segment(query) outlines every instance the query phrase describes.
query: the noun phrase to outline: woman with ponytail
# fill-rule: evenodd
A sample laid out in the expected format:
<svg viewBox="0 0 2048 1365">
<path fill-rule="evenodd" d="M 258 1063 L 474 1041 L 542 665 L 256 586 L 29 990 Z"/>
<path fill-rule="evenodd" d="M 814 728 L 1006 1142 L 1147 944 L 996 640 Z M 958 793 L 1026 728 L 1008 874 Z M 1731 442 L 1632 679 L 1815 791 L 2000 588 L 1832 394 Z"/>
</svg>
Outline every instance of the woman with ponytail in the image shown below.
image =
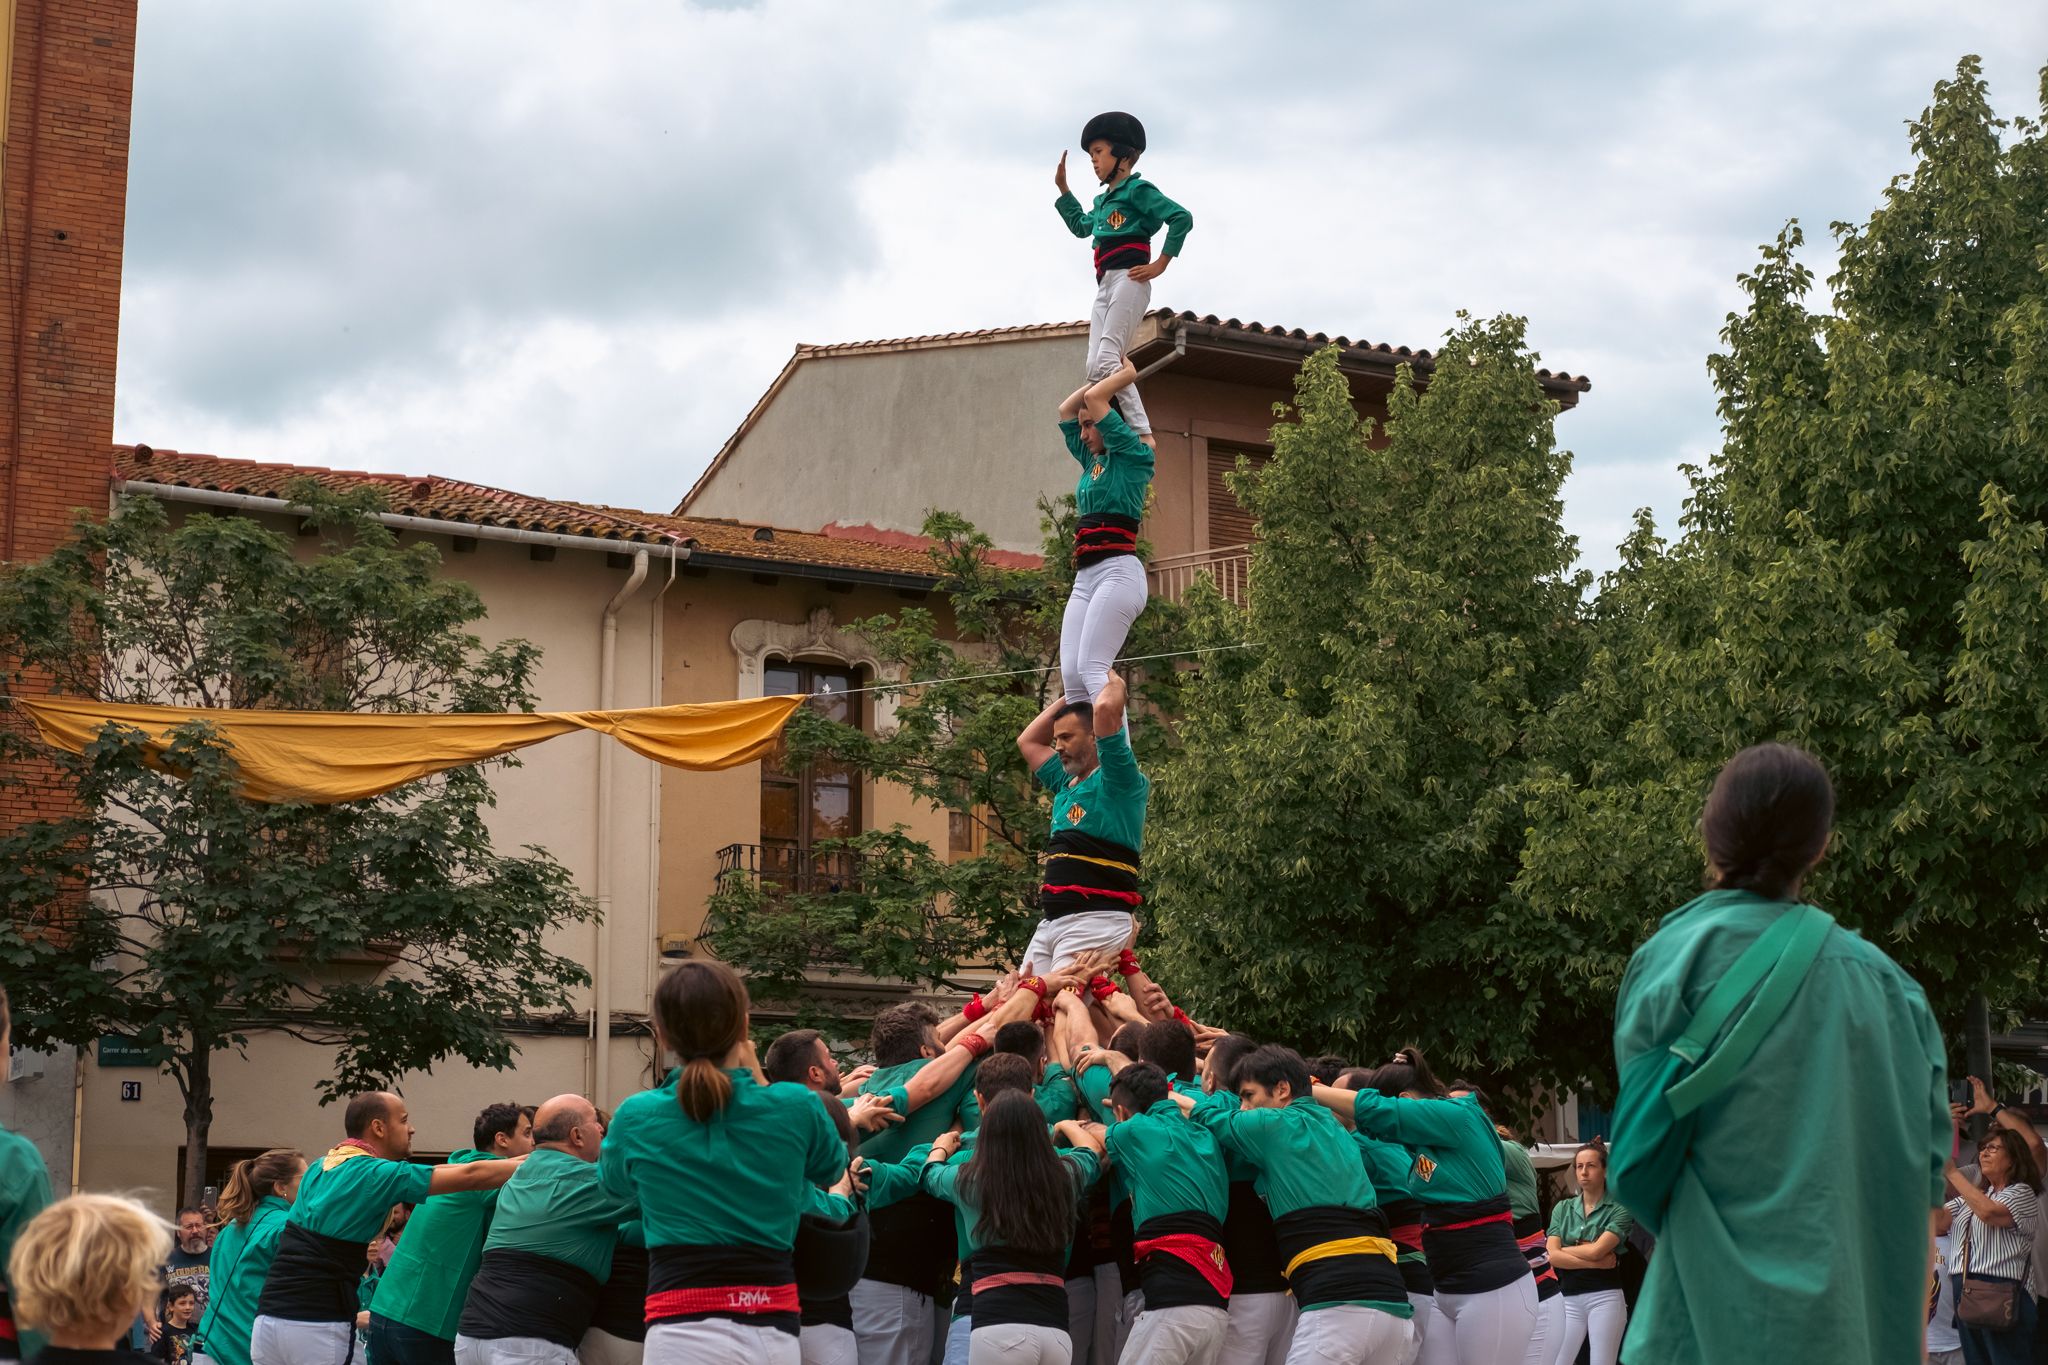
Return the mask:
<svg viewBox="0 0 2048 1365">
<path fill-rule="evenodd" d="M 1627 1361 L 1687 1362 L 1820 1360 L 1902 1365 L 1921 1360 L 1927 1309 L 1930 1210 L 1940 1205 L 1951 1134 L 1942 1039 L 1921 988 L 1876 946 L 1802 901 L 1805 880 L 1829 849 L 1836 800 L 1827 773 L 1811 755 L 1784 744 L 1760 744 L 1736 754 L 1716 777 L 1699 825 L 1709 870 L 1707 891 L 1668 915 L 1630 961 L 1616 1004 L 1615 1047 L 1619 1072 L 1609 1189 L 1657 1238 L 1623 1351 Z"/>
<path fill-rule="evenodd" d="M 800 1317 L 792 1249 L 811 1190 L 847 1178 L 848 1150 L 813 1091 L 799 1084 L 765 1084 L 749 1036 L 749 1001 L 745 986 L 729 966 L 698 958 L 680 963 L 665 975 L 655 993 L 653 1018 L 657 1047 L 677 1062 L 662 1086 L 630 1097 L 619 1106 L 599 1157 L 601 1178 L 608 1191 L 637 1199 L 649 1257 L 645 1350 L 646 1365 L 798 1365 Z"/>
<path fill-rule="evenodd" d="M 250 1365 L 251 1341 L 260 1294 L 308 1162 L 301 1152 L 275 1148 L 235 1164 L 216 1205 L 220 1224 L 210 1254 L 210 1292 L 194 1346 L 195 1365 Z"/>
</svg>

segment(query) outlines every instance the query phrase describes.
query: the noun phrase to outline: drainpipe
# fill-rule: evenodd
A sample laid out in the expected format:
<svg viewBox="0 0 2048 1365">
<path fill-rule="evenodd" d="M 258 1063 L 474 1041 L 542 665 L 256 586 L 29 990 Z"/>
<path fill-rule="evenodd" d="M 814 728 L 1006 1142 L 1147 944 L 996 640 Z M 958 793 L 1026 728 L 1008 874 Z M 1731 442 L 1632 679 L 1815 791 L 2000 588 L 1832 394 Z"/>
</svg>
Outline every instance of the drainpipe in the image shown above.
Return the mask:
<svg viewBox="0 0 2048 1365">
<path fill-rule="evenodd" d="M 1185 327 L 1175 329 L 1173 351 L 1148 365 L 1138 372 L 1133 382 L 1144 379 L 1163 369 L 1185 355 L 1187 347 L 1187 331 Z"/>
<path fill-rule="evenodd" d="M 660 939 L 659 902 L 661 796 L 663 775 L 660 766 L 650 763 L 650 784 L 646 841 L 647 931 L 648 939 L 643 981 L 643 999 L 650 1011 Z M 653 599 L 651 610 L 649 669 L 647 706 L 664 705 L 662 690 L 663 675 L 664 624 L 662 600 L 675 583 L 678 560 L 677 547 L 671 545 L 668 577 Z"/>
<path fill-rule="evenodd" d="M 610 978 L 608 958 L 610 947 L 609 839 L 611 831 L 612 767 L 615 746 L 600 737 L 597 770 L 596 853 L 593 888 L 599 916 L 596 928 L 592 981 L 593 1103 L 609 1109 Z M 632 570 L 626 582 L 610 600 L 603 611 L 599 688 L 599 710 L 614 709 L 618 611 L 648 577 L 649 557 L 646 548 L 635 550 Z"/>
</svg>

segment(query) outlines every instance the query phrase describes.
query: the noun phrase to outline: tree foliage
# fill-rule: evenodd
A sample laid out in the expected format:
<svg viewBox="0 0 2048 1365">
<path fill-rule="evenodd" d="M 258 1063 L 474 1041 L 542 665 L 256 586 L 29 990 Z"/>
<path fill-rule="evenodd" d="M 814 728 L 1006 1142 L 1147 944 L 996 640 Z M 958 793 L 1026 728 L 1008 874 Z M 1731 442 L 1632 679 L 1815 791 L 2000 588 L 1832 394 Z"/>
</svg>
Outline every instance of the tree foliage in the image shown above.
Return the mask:
<svg viewBox="0 0 2048 1365">
<path fill-rule="evenodd" d="M 1833 225 L 1841 248 L 1826 307 L 1816 308 L 1799 225 L 1789 224 L 1742 281 L 1749 302 L 1728 323 L 1710 367 L 1725 431 L 1721 449 L 1693 480 L 1680 540 L 1665 545 L 1644 516 L 1593 610 L 1593 663 L 1582 686 L 1545 724 L 1546 770 L 1531 788 L 1534 835 L 1519 886 L 1532 915 L 1565 927 L 1622 918 L 1635 942 L 1695 887 L 1702 856 L 1693 824 L 1714 769 L 1740 746 L 1775 738 L 1806 745 L 1832 768 L 1840 810 L 1834 849 L 1812 888 L 1816 900 L 1890 950 L 1923 983 L 1952 1034 L 1979 989 L 2003 1012 L 2042 1011 L 2048 992 L 2048 563 L 2042 551 L 2048 496 L 2048 149 L 2040 121 L 1999 121 L 1972 57 L 1910 127 L 1914 168 L 1892 182 L 1867 222 Z M 1611 993 L 1622 961 L 1612 955 L 1588 986 Z"/>
<path fill-rule="evenodd" d="M 1246 652 L 1214 656 L 1184 688 L 1180 742 L 1156 783 L 1145 860 L 1166 945 L 1160 970 L 1198 1016 L 1235 1029 L 1363 1058 L 1417 1041 L 1453 1068 L 1529 1080 L 1589 1067 L 1600 1003 L 1554 988 L 1571 955 L 1553 936 L 1524 933 L 1510 892 L 1525 834 L 1517 791 L 1529 766 L 1528 733 L 1545 710 L 1577 683 L 1584 651 L 1573 540 L 1561 530 L 1559 490 L 1570 460 L 1552 441 L 1556 404 L 1543 395 L 1519 320 L 1463 321 L 1444 346 L 1425 390 L 1405 367 L 1391 395 L 1383 445 L 1355 408 L 1334 347 L 1310 358 L 1299 378 L 1292 419 L 1274 427 L 1272 461 L 1255 475 L 1241 465 L 1232 486 L 1260 523 L 1245 612 L 1211 595 L 1194 610 L 1197 642 L 1256 641 Z"/>
<path fill-rule="evenodd" d="M 900 827 L 870 831 L 820 847 L 854 854 L 862 871 L 840 884 L 790 887 L 741 873 L 728 876 L 712 899 L 707 939 L 718 953 L 748 970 L 757 995 L 784 1000 L 799 997 L 814 976 L 847 974 L 936 986 L 971 965 L 1016 961 L 1037 923 L 1038 854 L 1049 832 L 1049 806 L 1018 759 L 1014 738 L 1051 700 L 1057 689 L 1058 626 L 1071 584 L 1072 499 L 1045 505 L 1047 535 L 1042 563 L 1035 568 L 1005 568 L 992 561 L 990 539 L 956 515 L 934 512 L 925 524 L 944 608 L 913 607 L 851 623 L 848 629 L 870 642 L 885 672 L 912 686 L 892 689 L 893 719 L 865 729 L 799 710 L 785 734 L 790 764 L 823 761 L 849 765 L 867 779 L 898 784 L 970 831 L 971 852 L 937 850 Z M 1126 657 L 1172 650 L 1181 616 L 1172 604 L 1154 600 L 1133 629 Z M 1140 691 L 1156 708 L 1135 732 L 1141 756 L 1157 753 L 1169 738 L 1160 707 L 1172 694 L 1169 669 L 1140 673 Z"/>
<path fill-rule="evenodd" d="M 236 795 L 233 758 L 208 724 L 181 726 L 165 765 L 183 778 L 147 767 L 139 733 L 110 724 L 82 756 L 49 754 L 75 807 L 0 835 L 0 910 L 14 926 L 0 950 L 21 1041 L 86 1045 L 108 1034 L 134 1037 L 181 1088 L 191 1146 L 185 1202 L 197 1202 L 212 1106 L 212 1055 L 270 1030 L 336 1049 L 332 1074 L 318 1085 L 324 1102 L 452 1057 L 501 1069 L 515 1056 L 506 1022 L 564 1008 L 585 971 L 542 946 L 544 932 L 594 914 L 560 865 L 538 848 L 510 856 L 493 848 L 484 814 L 494 802 L 484 768 L 455 769 L 371 800 L 328 805 L 250 803 Z M 81 519 L 65 546 L 0 578 L 0 644 L 12 690 L 33 672 L 66 693 L 112 701 L 222 707 L 405 711 L 530 711 L 535 649 L 518 640 L 487 648 L 467 629 L 484 611 L 470 586 L 438 577 L 431 545 L 399 546 L 366 497 L 337 498 L 308 483 L 290 491 L 322 538 L 316 555 L 247 517 L 194 515 L 175 526 L 152 499 L 129 500 L 106 522 Z"/>
</svg>

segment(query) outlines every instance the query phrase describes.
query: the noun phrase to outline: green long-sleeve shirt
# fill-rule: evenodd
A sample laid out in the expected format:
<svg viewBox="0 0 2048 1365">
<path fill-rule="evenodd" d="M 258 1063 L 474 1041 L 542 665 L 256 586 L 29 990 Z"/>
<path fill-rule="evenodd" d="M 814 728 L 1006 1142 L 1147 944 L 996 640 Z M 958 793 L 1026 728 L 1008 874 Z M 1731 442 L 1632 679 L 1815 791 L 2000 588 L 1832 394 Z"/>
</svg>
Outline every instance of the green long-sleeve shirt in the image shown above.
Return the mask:
<svg viewBox="0 0 2048 1365">
<path fill-rule="evenodd" d="M 1122 1175 L 1130 1192 L 1134 1227 L 1141 1227 L 1155 1217 L 1179 1213 L 1203 1213 L 1221 1222 L 1228 1212 L 1229 1184 L 1218 1139 L 1204 1124 L 1185 1116 L 1170 1097 L 1106 1129 L 1106 1153 Z"/>
<path fill-rule="evenodd" d="M 969 1164 L 965 1161 L 926 1164 L 922 1172 L 921 1183 L 923 1191 L 954 1205 L 958 1244 L 968 1255 L 990 1244 L 993 1236 L 981 1227 L 979 1203 L 961 1186 L 960 1177 Z M 1100 1175 L 1100 1164 L 1094 1151 L 1085 1147 L 1059 1150 L 1058 1157 L 1073 1178 L 1077 1209 L 1080 1196 Z"/>
<path fill-rule="evenodd" d="M 1839 925 L 1831 929 L 1795 995 L 1728 1087 L 1698 1110 L 1674 1186 L 1633 1190 L 1628 1131 L 1616 1132 L 1610 1192 L 1627 1207 L 1663 1209 L 1656 1247 L 1630 1327 L 1626 1361 L 1678 1365 L 1728 1360 L 1836 1360 L 1898 1365 L 1919 1361 L 1927 1307 L 1928 1211 L 1940 1203 L 1951 1137 L 1943 1040 L 1920 986 L 1873 944 Z M 1637 1082 L 1637 1058 L 1667 1051 L 1735 960 L 1791 905 L 1735 890 L 1704 894 L 1668 915 L 1631 961 L 1616 1003 L 1615 1052 L 1624 1087 Z M 1646 1103 L 1624 1092 L 1618 1112 Z"/>
<path fill-rule="evenodd" d="M 280 1196 L 268 1195 L 260 1199 L 245 1222 L 228 1222 L 217 1235 L 210 1252 L 208 1304 L 199 1327 L 200 1351 L 218 1365 L 250 1365 L 253 1328 L 261 1291 L 289 1215 L 290 1205 Z"/>
<path fill-rule="evenodd" d="M 499 1190 L 450 1192 L 429 1199 L 414 1212 L 376 1289 L 376 1315 L 452 1343 L 468 1289 L 478 1270 Z M 464 1164 L 493 1157 L 493 1153 L 466 1148 L 450 1155 L 448 1164 Z"/>
<path fill-rule="evenodd" d="M 1079 419 L 1062 420 L 1059 425 L 1065 445 L 1082 470 L 1076 489 L 1076 509 L 1081 515 L 1110 514 L 1142 521 L 1151 484 L 1156 472 L 1156 453 L 1138 437 L 1115 409 L 1110 409 L 1096 425 L 1105 449 L 1099 454 L 1089 450 L 1082 437 Z"/>
<path fill-rule="evenodd" d="M 8 1259 L 15 1239 L 30 1220 L 52 1201 L 48 1170 L 36 1146 L 25 1137 L 0 1127 L 0 1286 L 5 1284 Z M 39 1338 L 32 1342 L 24 1341 L 22 1354 L 26 1359 L 41 1342 Z"/>
<path fill-rule="evenodd" d="M 1134 173 L 1097 195 L 1092 208 L 1085 211 L 1071 191 L 1064 192 L 1055 200 L 1055 208 L 1075 238 L 1093 236 L 1098 244 L 1140 237 L 1150 239 L 1163 225 L 1168 231 L 1160 253 L 1164 257 L 1177 257 L 1193 224 L 1191 212 L 1168 198 L 1142 176 Z"/>
<path fill-rule="evenodd" d="M 847 1168 L 847 1150 L 817 1093 L 794 1082 L 759 1085 L 748 1070 L 728 1070 L 734 1092 L 724 1108 L 700 1124 L 681 1109 L 677 1096 L 678 1071 L 672 1070 L 662 1087 L 636 1094 L 621 1102 L 601 1150 L 599 1169 L 605 1191 L 637 1201 L 648 1246 L 745 1244 L 780 1250 L 791 1248 L 810 1186 L 831 1185 Z"/>
<path fill-rule="evenodd" d="M 1379 1204 L 1354 1140 L 1330 1112 L 1310 1098 L 1298 1099 L 1283 1107 L 1243 1109 L 1224 1102 L 1233 1098 L 1221 1092 L 1197 1103 L 1194 1115 L 1216 1134 L 1225 1152 L 1236 1152 L 1259 1170 L 1253 1184 L 1276 1219 L 1303 1208 L 1323 1206 L 1372 1210 Z"/>
<path fill-rule="evenodd" d="M 1055 1063 L 1048 1067 L 1032 1094 L 1049 1126 L 1076 1117 L 1079 1106 L 1079 1097 L 1072 1074 L 1062 1065 Z M 957 1116 L 963 1134 L 971 1134 L 979 1127 L 981 1116 L 980 1103 L 971 1088 L 960 1102 Z"/>
<path fill-rule="evenodd" d="M 482 1250 L 519 1250 L 563 1262 L 588 1272 L 600 1283 L 608 1279 L 621 1221 L 637 1212 L 637 1200 L 605 1190 L 597 1164 L 560 1149 L 542 1146 L 536 1148 L 501 1190 Z"/>
<path fill-rule="evenodd" d="M 1415 1157 L 1410 1194 L 1427 1205 L 1475 1201 L 1506 1195 L 1505 1161 L 1497 1133 L 1477 1101 L 1470 1097 L 1415 1099 L 1384 1096 L 1366 1089 L 1355 1096 L 1354 1118 L 1358 1131 L 1406 1147 Z"/>
</svg>

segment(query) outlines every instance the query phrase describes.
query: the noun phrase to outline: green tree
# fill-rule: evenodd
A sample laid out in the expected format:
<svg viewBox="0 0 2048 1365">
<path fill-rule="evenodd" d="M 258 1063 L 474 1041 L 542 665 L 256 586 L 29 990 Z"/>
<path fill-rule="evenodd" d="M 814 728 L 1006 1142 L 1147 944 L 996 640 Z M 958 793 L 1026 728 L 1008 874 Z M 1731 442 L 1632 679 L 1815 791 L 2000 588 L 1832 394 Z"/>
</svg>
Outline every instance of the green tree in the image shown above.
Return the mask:
<svg viewBox="0 0 2048 1365">
<path fill-rule="evenodd" d="M 1808 746 L 1832 768 L 1840 810 L 1835 846 L 1814 885 L 1815 898 L 1891 951 L 1923 984 L 1952 1032 L 1976 991 L 2007 1014 L 2048 1008 L 2048 633 L 2042 524 L 2048 515 L 2048 148 L 2040 121 L 1995 118 L 1976 58 L 1967 58 L 1910 128 L 1914 168 L 1893 181 L 1867 222 L 1833 225 L 1841 250 L 1826 309 L 1814 310 L 1796 222 L 1765 249 L 1710 365 L 1725 431 L 1720 450 L 1693 479 L 1680 541 L 1664 546 L 1644 519 L 1593 612 L 1594 662 L 1580 691 L 1553 712 L 1540 742 L 1546 764 L 1529 788 L 1535 826 L 1520 885 L 1532 916 L 1578 927 L 1619 917 L 1630 932 L 1606 947 L 1585 988 L 1611 995 L 1630 947 L 1698 886 L 1703 857 L 1694 823 L 1714 770 L 1743 745 L 1776 738 Z M 1611 1085 L 1611 1065 L 1588 1074 Z"/>
<path fill-rule="evenodd" d="M 849 765 L 870 780 L 899 784 L 968 833 L 972 851 L 952 856 L 897 828 L 870 831 L 825 846 L 857 854 L 862 872 L 839 886 L 788 888 L 741 874 L 729 875 L 712 898 L 706 938 L 720 955 L 746 969 L 756 994 L 771 1000 L 801 999 L 812 974 L 850 972 L 885 980 L 941 985 L 965 966 L 1015 962 L 1037 924 L 1037 856 L 1049 832 L 1049 806 L 1016 755 L 1015 737 L 1049 702 L 1057 686 L 1058 623 L 1071 585 L 1072 498 L 1045 506 L 1047 537 L 1041 566 L 1016 570 L 991 563 L 989 538 L 955 515 L 935 512 L 925 524 L 944 608 L 915 607 L 858 621 L 848 628 L 870 642 L 885 669 L 918 686 L 893 689 L 894 722 L 872 731 L 799 710 L 785 732 L 790 762 L 827 761 Z M 1166 746 L 1174 676 L 1169 668 L 1139 672 L 1139 693 L 1152 708 L 1133 733 L 1142 758 Z M 1164 653 L 1176 647 L 1181 616 L 1173 604 L 1154 600 L 1133 629 L 1125 657 Z"/>
<path fill-rule="evenodd" d="M 1197 645 L 1253 640 L 1254 649 L 1217 655 L 1184 684 L 1179 742 L 1156 782 L 1145 857 L 1165 941 L 1160 974 L 1201 1018 L 1255 1034 L 1366 1057 L 1415 1041 L 1457 1070 L 1477 1069 L 1524 1089 L 1586 1065 L 1607 1030 L 1603 1006 L 1554 989 L 1567 947 L 1516 922 L 1511 894 L 1525 829 L 1515 793 L 1529 762 L 1525 738 L 1541 714 L 1578 681 L 1584 651 L 1578 617 L 1585 585 L 1560 522 L 1560 490 L 1570 459 L 1553 441 L 1554 403 L 1543 396 L 1519 319 L 1464 320 L 1448 339 L 1425 390 L 1405 368 L 1391 395 L 1383 447 L 1356 411 L 1334 347 L 1310 358 L 1299 378 L 1293 419 L 1273 428 L 1274 459 L 1255 475 L 1241 467 L 1232 486 L 1259 524 L 1245 612 L 1210 594 L 1193 609 Z"/>
<path fill-rule="evenodd" d="M 319 1083 L 323 1103 L 452 1056 L 503 1069 L 515 1054 L 506 1023 L 563 1008 L 585 971 L 542 947 L 543 933 L 595 913 L 561 866 L 538 848 L 509 856 L 494 849 L 484 819 L 493 796 L 482 768 L 455 769 L 372 800 L 326 805 L 253 803 L 237 796 L 233 757 L 205 722 L 181 726 L 165 763 L 183 779 L 147 767 L 139 733 L 110 724 L 82 756 L 50 754 L 75 811 L 29 822 L 0 837 L 0 910 L 17 930 L 0 938 L 0 957 L 22 1042 L 86 1045 L 109 1033 L 136 1038 L 184 1097 L 188 1157 L 183 1202 L 198 1203 L 213 1106 L 213 1056 L 268 1030 L 337 1049 L 332 1077 Z M 64 693 L 127 702 L 333 710 L 528 710 L 537 651 L 520 640 L 486 648 L 465 628 L 484 614 L 470 586 L 437 577 L 438 554 L 427 544 L 400 547 L 367 498 L 334 499 L 309 483 L 290 490 L 323 538 L 318 555 L 247 517 L 194 515 L 175 527 L 154 500 L 130 500 L 104 523 L 82 518 L 65 546 L 0 578 L 0 655 L 11 662 L 10 691 L 33 671 Z"/>
</svg>

